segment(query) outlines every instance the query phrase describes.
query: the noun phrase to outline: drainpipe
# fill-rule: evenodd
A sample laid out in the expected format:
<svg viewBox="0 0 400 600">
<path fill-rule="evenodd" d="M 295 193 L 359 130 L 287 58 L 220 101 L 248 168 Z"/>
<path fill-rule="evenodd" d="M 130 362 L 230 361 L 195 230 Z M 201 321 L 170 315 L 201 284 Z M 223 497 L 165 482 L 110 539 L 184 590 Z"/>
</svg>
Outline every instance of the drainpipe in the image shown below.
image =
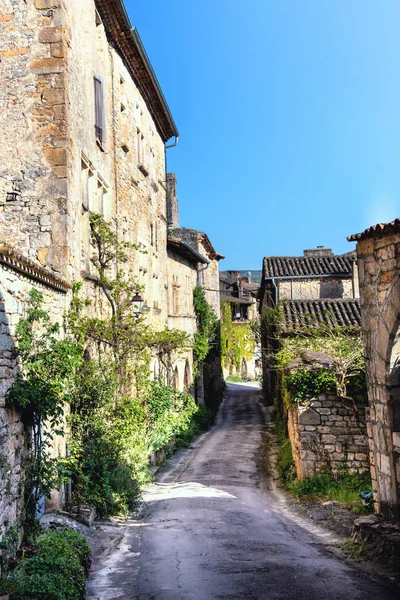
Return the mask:
<svg viewBox="0 0 400 600">
<path fill-rule="evenodd" d="M 175 141 L 172 143 L 168 145 L 165 145 L 165 149 L 167 149 L 177 146 L 179 140 L 179 136 L 176 135 L 175 137 Z"/>
<path fill-rule="evenodd" d="M 276 307 L 278 303 L 278 288 L 277 286 L 274 278 L 272 278 L 271 281 L 275 291 L 275 298 L 274 300 L 275 302 Z"/>
<path fill-rule="evenodd" d="M 183 240 L 181 240 L 181 244 L 189 249 L 195 255 L 199 258 L 199 262 L 207 263 L 206 264 L 206 266 L 200 269 L 197 269 L 197 285 L 202 288 L 200 275 L 203 271 L 207 270 L 211 262 L 207 259 L 190 245 L 189 243 Z"/>
</svg>

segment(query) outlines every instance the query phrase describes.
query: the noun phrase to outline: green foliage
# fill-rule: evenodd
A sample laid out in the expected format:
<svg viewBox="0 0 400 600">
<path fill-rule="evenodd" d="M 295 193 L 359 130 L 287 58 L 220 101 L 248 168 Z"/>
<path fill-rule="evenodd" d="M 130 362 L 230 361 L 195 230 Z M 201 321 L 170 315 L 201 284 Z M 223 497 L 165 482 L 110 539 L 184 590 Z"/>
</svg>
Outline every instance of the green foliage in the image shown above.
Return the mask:
<svg viewBox="0 0 400 600">
<path fill-rule="evenodd" d="M 30 598 L 39 598 L 43 600 L 83 600 L 86 596 L 86 579 L 89 573 L 91 562 L 91 550 L 84 538 L 78 533 L 70 528 L 59 531 L 50 530 L 38 536 L 34 550 L 33 555 L 22 561 L 8 577 L 1 582 L 1 590 L 10 594 L 11 600 L 26 600 Z"/>
<path fill-rule="evenodd" d="M 322 393 L 335 392 L 336 381 L 335 374 L 331 371 L 327 369 L 317 369 L 313 370 L 307 369 L 301 369 L 289 374 L 284 377 L 284 384 L 290 395 L 290 401 L 294 403 L 302 402 L 309 398 L 314 397 Z"/>
<path fill-rule="evenodd" d="M 193 350 L 195 362 L 194 366 L 195 370 L 199 363 L 203 362 L 209 353 L 211 348 L 211 344 L 214 339 L 218 322 L 215 314 L 206 299 L 204 291 L 201 287 L 196 287 L 193 292 L 193 299 L 194 311 L 196 316 L 197 326 L 197 331 L 194 335 L 194 339 Z"/>
<path fill-rule="evenodd" d="M 12 525 L 14 526 L 9 527 L 2 536 L 0 543 L 0 575 L 8 572 L 13 564 L 15 560 L 16 554 L 18 549 L 20 533 L 17 525 Z"/>
<path fill-rule="evenodd" d="M 300 376 L 298 382 L 300 386 L 299 393 L 295 392 L 298 399 L 307 397 L 302 387 L 306 385 L 306 379 L 309 378 L 311 396 L 314 388 L 319 388 L 321 392 L 335 391 L 338 396 L 346 396 L 348 387 L 353 391 L 358 398 L 365 400 L 366 390 L 364 368 L 363 346 L 360 328 L 340 327 L 318 322 L 313 315 L 309 315 L 309 326 L 289 333 L 282 331 L 281 326 L 283 312 L 281 306 L 267 309 L 263 314 L 261 324 L 262 335 L 269 352 L 265 357 L 269 369 L 282 372 L 290 370 L 290 372 L 299 371 L 315 370 L 319 375 L 308 375 L 304 373 Z M 333 390 L 331 384 L 331 375 L 326 376 L 326 388 L 322 385 L 324 377 L 321 373 L 321 369 L 313 369 L 308 365 L 317 365 L 321 359 L 330 366 L 324 370 L 331 373 L 334 378 L 335 384 Z"/>
<path fill-rule="evenodd" d="M 198 410 L 198 408 L 192 396 L 183 392 L 178 391 L 172 387 L 163 385 L 156 381 L 151 384 L 151 392 L 147 400 L 147 405 L 149 413 L 149 428 L 147 437 L 148 445 L 150 451 L 157 451 L 165 447 L 174 442 L 176 446 L 186 445 L 189 439 L 193 434 L 193 417 Z"/>
<path fill-rule="evenodd" d="M 255 346 L 255 328 L 253 323 L 235 323 L 232 321 L 231 302 L 221 302 L 221 348 L 222 364 L 231 373 L 235 370 L 240 370 L 244 358 L 247 361 L 253 357 Z"/>
<path fill-rule="evenodd" d="M 59 324 L 51 322 L 49 314 L 41 309 L 43 295 L 32 289 L 27 305 L 27 316 L 19 321 L 16 330 L 17 347 L 16 354 L 21 360 L 22 370 L 8 392 L 6 399 L 7 406 L 16 406 L 21 412 L 22 419 L 28 431 L 27 439 L 29 452 L 25 467 L 25 510 L 24 518 L 29 522 L 34 521 L 37 503 L 42 496 L 48 496 L 56 484 L 55 460 L 51 459 L 49 451 L 54 435 L 63 434 L 64 418 L 64 405 L 75 393 L 75 376 L 83 360 L 83 348 L 67 335 L 61 338 Z"/>
<path fill-rule="evenodd" d="M 319 473 L 310 478 L 295 481 L 290 484 L 289 488 L 297 497 L 310 496 L 327 500 L 334 500 L 347 506 L 357 512 L 367 512 L 371 510 L 364 507 L 360 498 L 359 493 L 365 489 L 369 489 L 371 485 L 370 473 L 349 473 L 348 469 L 345 468 L 335 474 L 329 473 Z"/>
</svg>

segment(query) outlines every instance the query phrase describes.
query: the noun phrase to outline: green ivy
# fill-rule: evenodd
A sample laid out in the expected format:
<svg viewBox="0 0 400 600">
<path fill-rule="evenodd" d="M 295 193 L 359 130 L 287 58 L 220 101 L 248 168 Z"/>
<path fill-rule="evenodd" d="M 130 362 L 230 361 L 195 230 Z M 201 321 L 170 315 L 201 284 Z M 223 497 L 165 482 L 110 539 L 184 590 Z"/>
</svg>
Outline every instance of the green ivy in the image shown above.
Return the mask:
<svg viewBox="0 0 400 600">
<path fill-rule="evenodd" d="M 232 320 L 231 302 L 221 302 L 221 346 L 222 364 L 231 373 L 235 370 L 240 370 L 244 358 L 247 362 L 254 356 L 255 344 L 255 328 L 253 323 L 234 323 Z"/>
<path fill-rule="evenodd" d="M 334 373 L 327 369 L 317 369 L 313 370 L 307 369 L 301 369 L 284 377 L 284 384 L 290 395 L 290 401 L 294 403 L 298 403 L 316 396 L 323 393 L 335 392 L 336 379 Z"/>
<path fill-rule="evenodd" d="M 197 331 L 194 335 L 194 343 L 193 347 L 194 359 L 194 368 L 197 369 L 199 364 L 205 360 L 210 351 L 212 342 L 214 341 L 218 322 L 215 314 L 206 299 L 204 291 L 201 287 L 195 287 L 193 294 L 193 299 L 194 311 L 196 316 L 197 326 Z"/>
</svg>

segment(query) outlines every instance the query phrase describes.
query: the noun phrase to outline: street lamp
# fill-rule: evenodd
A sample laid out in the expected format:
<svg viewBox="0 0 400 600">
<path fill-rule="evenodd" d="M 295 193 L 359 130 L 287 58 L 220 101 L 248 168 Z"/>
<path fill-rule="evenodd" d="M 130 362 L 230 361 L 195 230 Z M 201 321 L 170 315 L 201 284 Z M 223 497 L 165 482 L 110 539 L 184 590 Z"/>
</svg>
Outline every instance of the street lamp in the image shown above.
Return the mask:
<svg viewBox="0 0 400 600">
<path fill-rule="evenodd" d="M 136 293 L 132 299 L 132 302 L 133 312 L 136 317 L 139 317 L 142 312 L 143 308 L 144 301 L 140 294 Z"/>
</svg>

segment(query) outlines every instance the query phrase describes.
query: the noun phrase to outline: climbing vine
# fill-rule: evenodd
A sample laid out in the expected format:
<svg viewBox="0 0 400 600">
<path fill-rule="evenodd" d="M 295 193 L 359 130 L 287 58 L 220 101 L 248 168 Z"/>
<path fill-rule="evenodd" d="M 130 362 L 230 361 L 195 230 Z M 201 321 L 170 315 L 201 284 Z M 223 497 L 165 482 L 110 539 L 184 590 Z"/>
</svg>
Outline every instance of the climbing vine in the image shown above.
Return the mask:
<svg viewBox="0 0 400 600">
<path fill-rule="evenodd" d="M 27 303 L 27 315 L 17 323 L 16 332 L 17 347 L 16 352 L 22 368 L 6 397 L 7 407 L 16 406 L 19 410 L 27 433 L 26 437 L 28 450 L 25 467 L 26 476 L 25 487 L 24 520 L 29 523 L 34 523 L 38 501 L 44 496 L 48 496 L 56 484 L 56 460 L 51 458 L 51 450 L 53 438 L 64 433 L 64 405 L 74 396 L 76 375 L 80 368 L 83 360 L 83 347 L 68 335 L 60 337 L 61 329 L 59 323 L 52 323 L 49 314 L 42 309 L 43 296 L 39 291 L 32 290 Z"/>
<path fill-rule="evenodd" d="M 247 361 L 251 359 L 254 355 L 255 345 L 255 326 L 251 323 L 234 323 L 232 320 L 231 302 L 221 302 L 221 350 L 223 367 L 228 370 L 230 374 L 241 369 L 243 358 Z"/>
<path fill-rule="evenodd" d="M 216 315 L 208 303 L 205 296 L 204 290 L 199 286 L 194 289 L 193 296 L 194 311 L 196 316 L 197 326 L 197 331 L 194 335 L 194 343 L 193 347 L 194 359 L 194 367 L 196 371 L 200 363 L 202 363 L 206 358 L 210 351 L 212 342 L 214 341 L 218 323 Z"/>
<path fill-rule="evenodd" d="M 267 350 L 265 358 L 270 370 L 274 370 L 281 373 L 286 390 L 290 393 L 291 400 L 296 402 L 323 392 L 334 392 L 339 396 L 346 396 L 349 388 L 357 395 L 361 396 L 365 395 L 365 381 L 363 347 L 361 332 L 358 328 L 349 328 L 318 323 L 310 314 L 308 329 L 300 329 L 288 335 L 281 331 L 279 326 L 282 320 L 282 309 L 278 307 L 269 309 L 263 314 L 262 327 L 264 346 Z"/>
</svg>

